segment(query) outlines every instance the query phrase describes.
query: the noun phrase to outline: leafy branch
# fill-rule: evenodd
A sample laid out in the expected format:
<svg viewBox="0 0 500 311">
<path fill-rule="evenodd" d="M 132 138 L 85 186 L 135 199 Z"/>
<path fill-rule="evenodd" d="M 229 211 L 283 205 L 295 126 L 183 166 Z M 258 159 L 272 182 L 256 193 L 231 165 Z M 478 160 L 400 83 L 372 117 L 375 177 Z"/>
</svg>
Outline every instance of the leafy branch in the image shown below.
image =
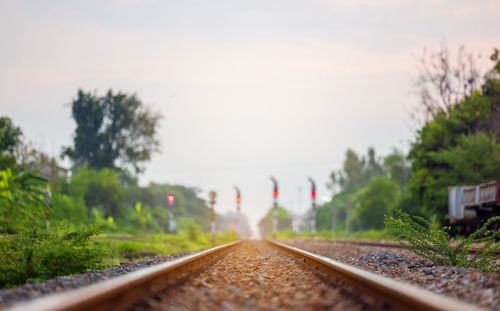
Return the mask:
<svg viewBox="0 0 500 311">
<path fill-rule="evenodd" d="M 468 268 L 476 268 L 485 272 L 500 272 L 500 263 L 495 263 L 497 258 L 496 253 L 500 248 L 500 243 L 496 243 L 496 239 L 500 238 L 500 230 L 495 231 L 488 229 L 493 223 L 500 220 L 500 216 L 490 218 L 481 228 L 466 238 L 454 247 L 449 244 L 448 235 L 449 227 L 444 227 L 440 229 L 432 229 L 429 222 L 425 219 L 418 216 L 412 217 L 401 211 L 396 211 L 396 217 L 385 215 L 385 224 L 394 237 L 396 241 L 415 253 L 440 265 L 453 266 L 458 266 Z M 476 243 L 484 243 L 475 254 L 471 254 L 472 245 Z"/>
</svg>

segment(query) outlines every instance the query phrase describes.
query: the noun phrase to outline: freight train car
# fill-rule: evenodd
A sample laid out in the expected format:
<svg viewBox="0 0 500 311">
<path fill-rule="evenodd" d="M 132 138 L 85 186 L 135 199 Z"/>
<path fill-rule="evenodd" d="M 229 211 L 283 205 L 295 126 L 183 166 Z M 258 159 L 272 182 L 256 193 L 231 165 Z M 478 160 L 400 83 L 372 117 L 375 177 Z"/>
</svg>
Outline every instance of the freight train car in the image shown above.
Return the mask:
<svg viewBox="0 0 500 311">
<path fill-rule="evenodd" d="M 449 199 L 448 199 L 450 222 L 455 232 L 463 234 L 468 234 L 478 229 L 486 222 L 488 218 L 495 216 L 500 215 L 500 181 L 492 181 L 487 183 L 470 186 L 454 186 L 448 188 Z M 494 229 L 499 229 L 499 222 L 494 223 Z"/>
</svg>

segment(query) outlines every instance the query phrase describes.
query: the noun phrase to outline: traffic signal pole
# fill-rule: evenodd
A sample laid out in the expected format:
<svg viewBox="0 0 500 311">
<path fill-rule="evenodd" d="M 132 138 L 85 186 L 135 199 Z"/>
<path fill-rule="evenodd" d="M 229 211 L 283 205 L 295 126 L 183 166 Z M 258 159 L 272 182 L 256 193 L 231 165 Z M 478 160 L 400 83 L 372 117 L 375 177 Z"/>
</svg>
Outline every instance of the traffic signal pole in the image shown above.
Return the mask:
<svg viewBox="0 0 500 311">
<path fill-rule="evenodd" d="M 240 189 L 236 186 L 233 186 L 236 192 L 236 198 L 235 200 L 236 204 L 237 214 L 236 232 L 240 234 L 240 238 L 243 239 L 245 239 L 245 231 L 243 227 L 243 223 L 241 217 L 240 207 L 241 199 L 241 193 Z"/>
<path fill-rule="evenodd" d="M 169 217 L 169 232 L 174 232 L 176 229 L 176 225 L 175 220 L 173 214 L 173 210 L 175 203 L 175 193 L 172 191 L 168 191 L 167 196 L 167 201 Z"/>
<path fill-rule="evenodd" d="M 214 205 L 215 207 L 217 193 L 214 191 L 210 191 L 209 195 L 210 199 L 211 211 L 211 240 L 212 246 L 215 246 L 215 212 Z"/>
<path fill-rule="evenodd" d="M 273 217 L 272 224 L 273 238 L 276 238 L 276 234 L 278 230 L 278 214 L 277 216 L 278 208 L 278 201 L 277 203 L 279 193 L 278 190 L 278 184 L 277 180 L 273 177 L 269 177 L 273 183 Z"/>
<path fill-rule="evenodd" d="M 238 216 L 240 213 L 240 209 L 241 197 L 241 193 L 240 189 L 236 186 L 234 186 L 234 188 L 236 192 L 236 205 Z"/>
<path fill-rule="evenodd" d="M 308 180 L 310 181 L 311 185 L 311 199 L 312 207 L 311 226 L 311 233 L 313 233 L 313 235 L 316 231 L 316 184 L 313 179 L 309 177 Z"/>
</svg>

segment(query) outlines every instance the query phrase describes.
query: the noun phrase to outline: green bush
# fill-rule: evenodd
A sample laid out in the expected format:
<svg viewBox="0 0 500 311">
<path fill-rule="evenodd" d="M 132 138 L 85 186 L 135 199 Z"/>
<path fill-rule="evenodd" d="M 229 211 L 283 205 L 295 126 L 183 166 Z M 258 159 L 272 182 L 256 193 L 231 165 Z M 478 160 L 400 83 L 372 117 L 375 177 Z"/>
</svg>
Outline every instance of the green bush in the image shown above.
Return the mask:
<svg viewBox="0 0 500 311">
<path fill-rule="evenodd" d="M 394 236 L 396 241 L 403 245 L 413 252 L 440 265 L 453 266 L 459 266 L 467 268 L 476 268 L 486 272 L 500 272 L 500 263 L 496 263 L 496 253 L 500 248 L 500 243 L 495 243 L 495 239 L 500 238 L 500 230 L 493 231 L 488 229 L 495 221 L 500 221 L 500 217 L 492 217 L 478 230 L 463 240 L 457 245 L 453 247 L 449 244 L 447 231 L 451 228 L 445 226 L 441 229 L 432 229 L 430 223 L 425 219 L 419 216 L 411 217 L 407 214 L 401 211 L 397 211 L 395 217 L 386 216 L 385 222 L 389 230 Z M 479 250 L 476 254 L 471 255 L 470 252 L 473 243 L 483 243 Z"/>
<path fill-rule="evenodd" d="M 50 198 L 47 186 L 47 180 L 39 176 L 37 171 L 11 172 L 10 168 L 5 170 L 0 170 L 0 229 L 4 232 L 16 232 L 18 228 L 28 221 L 35 222 L 40 225 L 51 211 L 51 207 L 47 202 Z"/>
<path fill-rule="evenodd" d="M 75 223 L 84 223 L 88 221 L 87 209 L 83 200 L 83 199 L 72 198 L 65 194 L 58 192 L 54 191 L 52 194 L 52 203 L 53 209 L 50 218 L 51 221 L 59 221 L 70 220 Z"/>
<path fill-rule="evenodd" d="M 235 231 L 231 230 L 226 230 L 228 231 L 221 232 L 216 234 L 216 245 L 221 245 L 237 241 L 241 239 L 240 237 Z"/>
<path fill-rule="evenodd" d="M 389 213 L 391 204 L 392 205 L 399 199 L 399 187 L 397 183 L 385 177 L 376 177 L 371 179 L 367 186 L 358 190 L 354 196 L 355 209 L 349 214 L 348 220 L 352 225 L 351 229 L 360 230 L 367 230 L 382 229 L 384 226 L 384 215 Z"/>
<path fill-rule="evenodd" d="M 71 182 L 68 186 L 69 196 L 73 199 L 82 200 L 87 208 L 87 213 L 90 215 L 93 209 L 97 208 L 103 212 L 103 217 L 108 218 L 108 217 L 119 218 L 125 215 L 126 209 L 124 202 L 124 188 L 115 171 L 111 169 L 105 168 L 98 170 L 89 169 L 85 166 L 79 169 L 71 178 Z"/>
<path fill-rule="evenodd" d="M 63 275 L 68 275 L 98 268 L 104 254 L 101 248 L 91 243 L 91 237 L 100 233 L 96 226 L 86 226 L 71 228 L 65 225 L 49 231 L 33 225 L 31 228 L 20 231 L 14 235 L 0 235 L 0 287 L 9 287 L 33 281 L 40 281 Z"/>
</svg>

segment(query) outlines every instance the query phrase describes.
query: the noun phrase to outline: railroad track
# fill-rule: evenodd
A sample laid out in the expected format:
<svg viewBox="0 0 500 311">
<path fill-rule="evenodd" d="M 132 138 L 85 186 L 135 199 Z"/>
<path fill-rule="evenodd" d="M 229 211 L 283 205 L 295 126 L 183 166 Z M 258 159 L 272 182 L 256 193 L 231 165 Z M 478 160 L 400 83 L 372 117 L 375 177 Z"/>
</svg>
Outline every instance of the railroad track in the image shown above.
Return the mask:
<svg viewBox="0 0 500 311">
<path fill-rule="evenodd" d="M 332 243 L 356 245 L 361 246 L 383 247 L 388 248 L 399 248 L 397 249 L 406 248 L 403 245 L 395 243 L 391 243 L 372 241 L 362 241 L 342 240 L 327 240 Z M 469 252 L 472 254 L 478 253 L 481 250 L 478 248 L 472 248 Z M 500 250 L 495 252 L 496 255 L 500 256 Z"/>
<path fill-rule="evenodd" d="M 77 290 L 45 297 L 16 306 L 11 310 L 147 310 L 164 308 L 168 310 L 191 309 L 238 309 L 242 308 L 265 309 L 369 309 L 388 310 L 481 310 L 471 305 L 432 293 L 413 286 L 392 280 L 309 252 L 276 242 L 268 241 L 240 241 L 206 250 L 200 253 L 138 271 Z"/>
</svg>

